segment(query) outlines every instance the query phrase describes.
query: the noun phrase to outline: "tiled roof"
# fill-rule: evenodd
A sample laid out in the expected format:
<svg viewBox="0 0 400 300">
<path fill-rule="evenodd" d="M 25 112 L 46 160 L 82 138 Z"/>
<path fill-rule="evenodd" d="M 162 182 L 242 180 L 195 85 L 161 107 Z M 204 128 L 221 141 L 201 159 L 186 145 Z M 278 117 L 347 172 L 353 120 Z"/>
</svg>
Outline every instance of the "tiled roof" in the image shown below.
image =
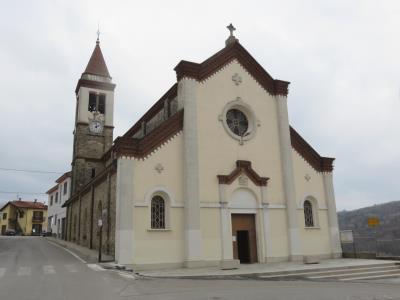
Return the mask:
<svg viewBox="0 0 400 300">
<path fill-rule="evenodd" d="M 107 67 L 100 47 L 99 42 L 96 42 L 96 45 L 84 73 L 103 76 L 106 77 L 111 78 Z"/>
<path fill-rule="evenodd" d="M 23 208 L 40 209 L 47 209 L 47 205 L 46 205 L 43 203 L 37 201 L 37 202 L 32 201 L 28 201 L 14 200 L 15 201 L 11 201 L 11 204 L 19 208 Z"/>
</svg>

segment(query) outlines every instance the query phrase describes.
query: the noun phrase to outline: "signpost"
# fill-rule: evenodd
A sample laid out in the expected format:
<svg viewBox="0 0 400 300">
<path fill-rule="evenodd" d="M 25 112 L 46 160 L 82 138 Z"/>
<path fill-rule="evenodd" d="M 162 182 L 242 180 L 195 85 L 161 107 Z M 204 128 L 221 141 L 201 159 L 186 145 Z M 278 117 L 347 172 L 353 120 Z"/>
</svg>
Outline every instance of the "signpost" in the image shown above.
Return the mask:
<svg viewBox="0 0 400 300">
<path fill-rule="evenodd" d="M 376 227 L 380 225 L 380 222 L 379 218 L 375 217 L 369 217 L 368 220 L 368 227 Z"/>
<path fill-rule="evenodd" d="M 99 249 L 98 258 L 98 262 L 101 262 L 102 260 L 102 230 L 103 223 L 102 219 L 98 219 L 99 235 Z"/>
</svg>

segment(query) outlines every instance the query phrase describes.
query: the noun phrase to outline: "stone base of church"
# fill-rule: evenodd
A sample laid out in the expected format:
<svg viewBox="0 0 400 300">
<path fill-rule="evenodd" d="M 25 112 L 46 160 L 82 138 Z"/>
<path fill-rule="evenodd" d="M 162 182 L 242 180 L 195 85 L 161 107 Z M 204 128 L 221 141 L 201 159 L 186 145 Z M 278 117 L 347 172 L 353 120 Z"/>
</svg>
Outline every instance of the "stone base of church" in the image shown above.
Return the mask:
<svg viewBox="0 0 400 300">
<path fill-rule="evenodd" d="M 292 261 L 296 261 L 294 262 L 299 261 L 303 261 L 303 255 L 290 255 L 289 260 Z"/>
<path fill-rule="evenodd" d="M 221 260 L 219 265 L 221 270 L 238 269 L 240 266 L 240 261 L 236 259 L 231 259 L 227 260 Z"/>
<path fill-rule="evenodd" d="M 205 267 L 206 265 L 204 261 L 202 260 L 194 260 L 192 261 L 185 261 L 183 265 L 186 268 L 198 268 Z"/>
<path fill-rule="evenodd" d="M 332 253 L 332 254 L 331 258 L 335 259 L 342 258 L 342 253 L 340 252 L 338 253 Z"/>
<path fill-rule="evenodd" d="M 283 256 L 281 257 L 266 257 L 264 261 L 267 263 L 283 262 L 288 261 L 289 261 L 289 257 L 287 256 Z"/>
</svg>

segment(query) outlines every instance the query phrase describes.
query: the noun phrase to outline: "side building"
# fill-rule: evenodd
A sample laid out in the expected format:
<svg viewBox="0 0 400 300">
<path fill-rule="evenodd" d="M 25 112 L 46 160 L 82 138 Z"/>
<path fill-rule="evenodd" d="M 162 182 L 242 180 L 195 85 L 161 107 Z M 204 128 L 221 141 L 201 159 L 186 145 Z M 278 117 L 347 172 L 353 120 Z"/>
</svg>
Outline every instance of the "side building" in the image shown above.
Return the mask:
<svg viewBox="0 0 400 300">
<path fill-rule="evenodd" d="M 66 208 L 61 206 L 69 199 L 71 192 L 71 172 L 66 172 L 60 177 L 55 181 L 56 185 L 46 192 L 48 195 L 48 221 L 47 232 L 54 237 L 58 238 L 65 239 L 66 225 Z"/>
<path fill-rule="evenodd" d="M 20 199 L 18 200 L 10 201 L 5 204 L 0 210 L 2 216 L 0 220 L 1 235 L 5 235 L 7 231 L 15 231 L 16 234 L 27 235 L 40 235 L 46 230 L 47 226 L 47 205 L 36 200 L 32 201 L 23 201 Z"/>
</svg>

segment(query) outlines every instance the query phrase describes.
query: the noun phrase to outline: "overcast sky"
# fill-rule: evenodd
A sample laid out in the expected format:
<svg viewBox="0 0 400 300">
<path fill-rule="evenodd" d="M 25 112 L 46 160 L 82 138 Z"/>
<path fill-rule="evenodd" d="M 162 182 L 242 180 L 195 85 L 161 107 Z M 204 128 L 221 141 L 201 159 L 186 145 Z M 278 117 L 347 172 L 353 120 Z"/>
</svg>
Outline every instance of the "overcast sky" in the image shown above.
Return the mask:
<svg viewBox="0 0 400 300">
<path fill-rule="evenodd" d="M 81 1 L 16 1 L 1 1 L 0 8 L 0 85 L 1 89 L 0 112 L 0 168 L 29 169 L 62 172 L 70 170 L 75 103 L 74 88 L 87 63 L 95 45 L 97 26 L 99 21 L 101 34 L 101 47 L 116 88 L 114 138 L 122 134 L 177 80 L 173 68 L 182 59 L 201 62 L 222 48 L 228 35 L 226 27 L 231 21 L 237 28 L 235 34 L 241 43 L 274 78 L 290 81 L 289 108 L 291 125 L 322 155 L 336 157 L 334 177 L 338 210 L 351 209 L 400 199 L 399 171 L 400 167 L 400 76 L 400 1 L 321 1 L 265 1 Z M 17 198 L 16 191 L 21 198 L 47 200 L 46 194 L 32 195 L 21 192 L 45 193 L 59 175 L 0 171 L 0 202 Z"/>
</svg>

